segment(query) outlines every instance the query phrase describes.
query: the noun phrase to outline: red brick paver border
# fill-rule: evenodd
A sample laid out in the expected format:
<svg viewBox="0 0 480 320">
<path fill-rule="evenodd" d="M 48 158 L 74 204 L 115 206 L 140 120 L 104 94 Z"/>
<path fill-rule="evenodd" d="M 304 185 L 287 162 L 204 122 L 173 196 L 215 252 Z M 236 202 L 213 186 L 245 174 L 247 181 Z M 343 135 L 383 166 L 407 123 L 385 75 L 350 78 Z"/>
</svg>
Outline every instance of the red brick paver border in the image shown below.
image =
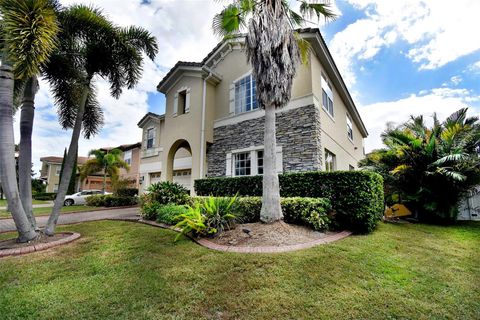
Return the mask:
<svg viewBox="0 0 480 320">
<path fill-rule="evenodd" d="M 70 232 L 64 232 L 63 234 L 69 234 L 69 236 L 49 243 L 45 243 L 33 244 L 32 245 L 20 248 L 8 249 L 4 250 L 0 250 L 0 258 L 25 254 L 44 250 L 58 246 L 71 242 L 81 237 L 80 233 Z"/>
<path fill-rule="evenodd" d="M 321 239 L 299 244 L 283 246 L 267 246 L 261 247 L 237 246 L 229 246 L 217 244 L 204 238 L 199 238 L 189 237 L 198 244 L 213 250 L 228 252 L 245 253 L 279 253 L 288 252 L 311 248 L 318 245 L 331 243 L 332 242 L 343 239 L 351 235 L 353 233 L 345 230 L 334 234 L 329 235 Z M 178 232 L 181 230 L 175 229 L 168 225 L 151 221 L 143 220 L 121 219 L 125 221 L 132 221 L 153 226 L 171 230 Z"/>
</svg>

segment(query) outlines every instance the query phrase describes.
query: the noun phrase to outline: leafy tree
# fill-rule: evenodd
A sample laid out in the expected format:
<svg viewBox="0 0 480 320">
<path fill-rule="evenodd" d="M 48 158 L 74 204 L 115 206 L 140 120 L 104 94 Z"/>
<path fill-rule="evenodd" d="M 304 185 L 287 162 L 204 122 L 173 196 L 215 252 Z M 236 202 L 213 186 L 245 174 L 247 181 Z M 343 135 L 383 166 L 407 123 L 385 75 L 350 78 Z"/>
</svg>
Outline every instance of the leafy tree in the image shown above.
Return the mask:
<svg viewBox="0 0 480 320">
<path fill-rule="evenodd" d="M 426 125 L 423 116 L 411 116 L 410 120 L 397 127 L 389 126 L 382 135 L 385 148 L 373 151 L 359 165 L 376 171 L 384 176 L 386 195 L 393 202 L 400 200 L 405 203 L 416 212 L 418 218 L 424 221 L 441 222 L 454 221 L 458 214 L 458 203 L 466 193 L 480 182 L 480 124 L 477 117 L 467 117 L 467 108 L 463 108 L 452 114 L 441 124 L 434 114 L 432 127 Z"/>
<path fill-rule="evenodd" d="M 59 44 L 51 56 L 49 62 L 43 70 L 52 89 L 56 103 L 59 109 L 59 115 L 61 123 L 64 128 L 73 128 L 71 141 L 69 146 L 63 175 L 53 209 L 44 231 L 48 236 L 53 234 L 64 201 L 78 148 L 78 140 L 83 126 L 83 132 L 86 138 L 97 133 L 101 124 L 101 109 L 96 98 L 95 77 L 101 77 L 109 82 L 112 96 L 117 98 L 121 95 L 123 88 L 133 88 L 141 77 L 143 60 L 143 53 L 153 60 L 158 50 L 156 39 L 147 31 L 139 27 L 118 27 L 108 20 L 99 9 L 81 5 L 75 5 L 59 12 L 61 31 L 58 36 Z"/>
<path fill-rule="evenodd" d="M 94 150 L 90 151 L 89 155 L 94 155 L 94 158 L 89 160 L 81 167 L 80 172 L 80 177 L 82 181 L 89 175 L 101 172 L 103 173 L 103 183 L 102 190 L 104 194 L 106 190 L 106 179 L 107 175 L 109 176 L 113 185 L 117 180 L 118 182 L 120 168 L 123 168 L 129 170 L 129 165 L 121 158 L 122 152 L 120 149 L 113 149 L 109 151 L 98 150 Z"/>
<path fill-rule="evenodd" d="M 14 90 L 20 88 L 18 84 L 36 76 L 54 48 L 58 26 L 55 10 L 56 2 L 47 0 L 0 0 L 0 13 L 2 17 L 0 24 L 0 58 L 1 62 L 0 71 L 0 178 L 19 236 L 17 241 L 26 242 L 36 238 L 35 223 L 33 215 L 28 206 L 31 198 L 27 202 L 24 196 L 21 200 L 15 172 L 13 123 Z M 21 172 L 23 171 L 21 181 L 28 181 L 26 188 L 31 188 L 29 173 L 31 169 L 31 155 L 27 150 L 23 152 Z M 27 136 L 29 132 L 24 132 Z"/>
<path fill-rule="evenodd" d="M 250 0 L 233 0 L 214 18 L 213 25 L 214 31 L 223 36 L 228 37 L 237 36 L 243 27 L 247 29 L 246 42 L 246 49 L 247 59 L 253 67 L 252 76 L 256 82 L 257 92 L 257 100 L 260 106 L 265 109 L 264 158 L 263 189 L 261 216 L 262 222 L 273 222 L 282 218 L 278 177 L 276 170 L 276 143 L 275 110 L 286 105 L 290 99 L 293 80 L 300 60 L 308 61 L 308 55 L 309 43 L 303 39 L 295 32 L 294 28 L 305 23 L 304 18 L 316 17 L 335 18 L 327 3 L 313 3 L 303 0 L 297 1 L 300 5 L 300 13 L 294 12 L 287 0 L 266 0 L 262 1 Z"/>
</svg>

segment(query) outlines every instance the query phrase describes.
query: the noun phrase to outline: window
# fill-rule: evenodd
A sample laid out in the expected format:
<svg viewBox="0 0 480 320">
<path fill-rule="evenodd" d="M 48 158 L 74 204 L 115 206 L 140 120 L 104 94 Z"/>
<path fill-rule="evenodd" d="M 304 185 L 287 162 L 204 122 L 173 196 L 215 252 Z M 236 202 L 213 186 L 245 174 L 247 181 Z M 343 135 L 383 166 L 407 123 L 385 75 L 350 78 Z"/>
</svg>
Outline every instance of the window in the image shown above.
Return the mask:
<svg viewBox="0 0 480 320">
<path fill-rule="evenodd" d="M 124 161 L 129 165 L 131 165 L 132 159 L 132 150 L 129 150 L 124 152 Z"/>
<path fill-rule="evenodd" d="M 333 98 L 333 94 L 332 89 L 330 84 L 326 78 L 326 77 L 322 72 L 322 79 L 321 83 L 322 89 L 322 105 L 325 110 L 329 114 L 333 117 L 334 115 Z"/>
<path fill-rule="evenodd" d="M 155 129 L 153 128 L 149 128 L 147 131 L 147 149 L 149 149 L 153 148 L 154 144 Z"/>
<path fill-rule="evenodd" d="M 185 90 L 178 93 L 178 109 L 177 113 L 178 115 L 185 114 L 187 109 L 186 110 L 187 95 L 187 91 Z"/>
<path fill-rule="evenodd" d="M 325 150 L 325 169 L 327 172 L 331 172 L 335 171 L 336 163 L 336 157 L 333 153 L 326 149 Z"/>
<path fill-rule="evenodd" d="M 251 75 L 249 75 L 239 80 L 235 84 L 235 113 L 237 114 L 253 110 L 258 108 L 256 97 L 256 85 L 254 80 Z"/>
<path fill-rule="evenodd" d="M 347 129 L 347 135 L 349 139 L 353 141 L 353 127 L 352 122 L 349 115 L 347 113 L 346 117 Z"/>
<path fill-rule="evenodd" d="M 238 153 L 234 155 L 234 175 L 236 176 L 240 176 L 251 175 L 251 156 L 250 152 L 245 152 L 243 153 Z"/>
<path fill-rule="evenodd" d="M 263 154 L 264 154 L 263 150 L 259 150 L 261 151 L 257 151 L 257 173 L 261 175 L 263 174 Z"/>
<path fill-rule="evenodd" d="M 60 175 L 61 171 L 61 167 L 58 167 L 57 166 L 55 175 L 58 176 Z"/>
</svg>

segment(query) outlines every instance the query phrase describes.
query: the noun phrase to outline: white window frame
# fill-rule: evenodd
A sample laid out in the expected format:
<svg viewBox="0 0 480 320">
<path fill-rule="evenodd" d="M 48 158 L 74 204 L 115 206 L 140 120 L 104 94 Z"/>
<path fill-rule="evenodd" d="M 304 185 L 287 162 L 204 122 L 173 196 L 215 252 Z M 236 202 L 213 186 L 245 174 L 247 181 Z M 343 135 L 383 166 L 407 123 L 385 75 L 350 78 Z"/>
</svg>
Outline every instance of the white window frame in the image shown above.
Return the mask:
<svg viewBox="0 0 480 320">
<path fill-rule="evenodd" d="M 348 139 L 353 142 L 354 137 L 353 130 L 353 123 L 351 118 L 349 114 L 347 112 L 346 117 L 347 135 Z"/>
<path fill-rule="evenodd" d="M 59 176 L 62 170 L 62 168 L 57 166 L 55 174 L 55 176 Z"/>
<path fill-rule="evenodd" d="M 334 110 L 335 104 L 334 106 L 334 101 L 333 90 L 330 82 L 324 73 L 322 71 L 321 78 L 321 84 L 322 94 L 321 101 L 322 107 L 331 118 L 334 119 L 335 112 Z M 331 109 L 329 105 L 325 105 L 324 96 L 324 92 L 325 92 L 327 99 L 327 104 L 331 103 Z"/>
<path fill-rule="evenodd" d="M 155 137 L 156 131 L 154 127 L 151 127 L 147 129 L 146 140 L 146 149 L 149 150 L 155 148 Z M 150 139 L 152 139 L 152 145 L 149 147 L 148 143 Z M 153 136 L 152 138 L 149 138 L 149 133 L 152 132 L 153 132 Z"/>
<path fill-rule="evenodd" d="M 324 149 L 324 153 L 325 171 L 328 172 L 332 172 L 336 171 L 337 164 L 336 163 L 336 155 L 332 152 L 327 149 Z M 327 163 L 327 157 L 328 155 L 326 154 L 330 154 L 332 156 L 332 160 L 331 162 L 332 164 L 330 169 L 330 167 Z M 329 164 L 330 162 L 330 161 L 328 162 Z"/>
<path fill-rule="evenodd" d="M 131 165 L 132 159 L 132 150 L 128 150 L 124 152 L 124 161 L 129 165 Z"/>
<path fill-rule="evenodd" d="M 248 148 L 233 150 L 226 154 L 226 176 L 231 176 L 235 177 L 240 176 L 251 176 L 258 175 L 264 173 L 259 173 L 258 168 L 258 151 L 264 151 L 264 146 L 253 146 Z M 236 169 L 235 165 L 236 155 L 242 153 L 250 153 L 250 175 L 236 175 Z M 276 166 L 278 174 L 283 172 L 283 151 L 281 146 L 277 146 L 276 153 Z M 264 167 L 262 163 L 262 168 Z"/>
<path fill-rule="evenodd" d="M 176 92 L 174 96 L 174 100 L 173 117 L 176 117 L 185 114 L 189 113 L 190 109 L 190 99 L 191 89 L 185 86 L 176 91 Z M 184 106 L 179 106 L 179 96 L 182 94 L 186 95 L 185 96 L 184 101 Z M 183 107 L 183 110 L 179 109 L 179 107 Z"/>
<path fill-rule="evenodd" d="M 234 105 L 234 114 L 237 115 L 249 112 L 255 111 L 259 109 L 259 105 L 257 100 L 256 99 L 256 84 L 255 87 L 255 93 L 254 90 L 254 80 L 251 71 L 243 75 L 237 79 L 233 81 L 233 93 L 234 97 L 233 101 Z M 236 91 L 237 85 L 239 82 L 248 77 L 250 78 L 250 98 L 249 96 L 251 109 L 250 110 L 246 110 L 247 102 L 246 104 L 247 99 L 248 98 L 246 98 L 244 106 L 239 110 L 237 107 L 237 96 Z M 254 109 L 254 105 L 256 106 Z"/>
</svg>

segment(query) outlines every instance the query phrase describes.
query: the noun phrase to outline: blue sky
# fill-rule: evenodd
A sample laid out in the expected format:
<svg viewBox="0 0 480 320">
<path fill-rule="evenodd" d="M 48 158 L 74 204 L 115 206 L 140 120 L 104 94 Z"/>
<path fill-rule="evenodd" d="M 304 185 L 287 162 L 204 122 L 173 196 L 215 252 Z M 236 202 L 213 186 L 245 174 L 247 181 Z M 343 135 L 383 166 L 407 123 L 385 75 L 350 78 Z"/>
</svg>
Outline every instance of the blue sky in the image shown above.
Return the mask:
<svg viewBox="0 0 480 320">
<path fill-rule="evenodd" d="M 480 10 L 480 0 L 457 0 L 453 2 L 433 0 L 408 0 L 398 1 L 376 0 L 344 0 L 330 2 L 338 15 L 337 20 L 321 26 L 322 33 L 370 134 L 364 143 L 367 151 L 381 146 L 380 134 L 388 122 L 402 122 L 411 114 L 431 115 L 435 111 L 442 119 L 461 107 L 470 106 L 470 113 L 479 115 L 480 109 L 480 38 L 475 33 L 480 27 L 480 19 L 476 16 Z M 97 78 L 100 102 L 104 109 L 106 121 L 103 129 L 99 135 L 90 140 L 80 140 L 80 155 L 86 155 L 90 149 L 136 142 L 141 139 L 141 132 L 136 124 L 146 112 L 164 113 L 165 97 L 156 91 L 156 85 L 177 61 L 200 61 L 220 40 L 212 34 L 211 23 L 214 14 L 220 11 L 224 3 L 211 0 L 98 0 L 60 0 L 63 5 L 82 2 L 100 7 L 109 18 L 120 26 L 139 25 L 149 30 L 157 37 L 160 49 L 155 61 L 145 61 L 143 78 L 135 89 L 127 90 L 117 101 L 109 95 L 107 82 Z M 59 127 L 54 104 L 47 84 L 41 80 L 41 88 L 36 100 L 37 110 L 34 132 L 34 168 L 39 169 L 39 157 L 62 154 L 70 139 L 70 132 Z M 298 1 L 290 0 L 293 6 L 298 6 Z"/>
</svg>

